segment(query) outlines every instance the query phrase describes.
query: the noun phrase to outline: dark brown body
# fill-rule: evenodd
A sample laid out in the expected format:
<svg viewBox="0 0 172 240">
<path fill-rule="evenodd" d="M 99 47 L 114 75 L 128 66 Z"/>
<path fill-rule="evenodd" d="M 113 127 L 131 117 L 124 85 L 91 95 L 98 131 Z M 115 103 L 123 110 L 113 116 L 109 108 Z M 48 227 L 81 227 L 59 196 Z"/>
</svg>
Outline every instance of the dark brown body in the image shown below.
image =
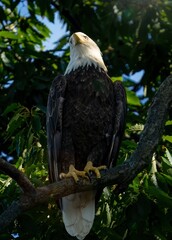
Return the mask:
<svg viewBox="0 0 172 240">
<path fill-rule="evenodd" d="M 50 91 L 47 109 L 47 130 L 48 138 L 49 160 L 50 181 L 57 181 L 60 172 L 68 172 L 70 163 L 74 165 L 76 169 L 83 170 L 87 161 L 92 161 L 94 166 L 106 165 L 109 167 L 117 156 L 120 142 L 123 131 L 126 106 L 125 91 L 120 82 L 113 83 L 104 70 L 99 70 L 93 66 L 88 68 L 83 68 L 81 67 L 67 75 L 58 77 L 53 82 Z"/>
<path fill-rule="evenodd" d="M 63 130 L 62 137 L 61 162 L 63 162 L 62 166 L 60 166 L 60 171 L 67 172 L 70 163 L 75 165 L 76 169 L 83 170 L 87 161 L 92 161 L 94 166 L 98 166 L 107 164 L 107 158 L 111 143 L 113 133 L 114 111 L 115 100 L 114 97 L 114 91 L 112 82 L 104 71 L 99 72 L 98 70 L 93 67 L 86 71 L 81 68 L 72 73 L 72 79 L 70 75 L 66 75 L 67 85 L 65 95 L 63 122 L 62 126 Z"/>
</svg>

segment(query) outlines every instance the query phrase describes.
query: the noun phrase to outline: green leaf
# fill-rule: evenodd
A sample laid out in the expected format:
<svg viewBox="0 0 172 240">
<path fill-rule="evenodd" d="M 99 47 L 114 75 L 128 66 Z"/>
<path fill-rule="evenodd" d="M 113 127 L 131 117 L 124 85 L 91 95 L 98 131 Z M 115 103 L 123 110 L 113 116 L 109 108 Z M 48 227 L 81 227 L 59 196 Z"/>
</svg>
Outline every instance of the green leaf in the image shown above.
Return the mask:
<svg viewBox="0 0 172 240">
<path fill-rule="evenodd" d="M 172 157 L 168 149 L 166 147 L 166 155 L 171 165 L 172 165 Z"/>
<path fill-rule="evenodd" d="M 21 114 L 19 113 L 15 114 L 14 116 L 10 121 L 7 127 L 7 130 L 10 135 L 12 135 L 17 128 L 22 124 L 20 123 L 24 120 L 21 118 Z"/>
<path fill-rule="evenodd" d="M 16 163 L 15 165 L 17 169 L 18 168 L 22 167 L 24 161 L 22 157 L 19 157 L 19 158 Z"/>
<path fill-rule="evenodd" d="M 172 208 L 172 197 L 170 196 L 165 192 L 159 188 L 151 186 L 149 186 L 146 191 L 148 195 L 149 194 L 151 197 L 151 198 L 155 199 L 161 204 L 165 207 L 167 207 Z"/>
<path fill-rule="evenodd" d="M 35 132 L 38 132 L 41 128 L 41 124 L 40 117 L 38 115 L 34 115 L 32 119 L 32 126 Z"/>
<path fill-rule="evenodd" d="M 10 112 L 12 112 L 19 108 L 21 105 L 18 103 L 13 103 L 11 104 L 7 107 L 3 113 L 3 115 L 5 115 L 9 113 Z"/>
<path fill-rule="evenodd" d="M 172 143 L 172 136 L 166 135 L 162 137 L 164 141 L 166 140 L 167 141 L 171 143 Z"/>
<path fill-rule="evenodd" d="M 172 176 L 165 174 L 161 173 L 162 176 L 164 177 L 168 184 L 172 186 Z"/>
<path fill-rule="evenodd" d="M 122 76 L 117 76 L 119 77 L 111 77 L 111 79 L 113 82 L 118 81 L 122 81 L 123 77 L 122 79 Z"/>
<path fill-rule="evenodd" d="M 128 90 L 126 91 L 127 95 L 127 102 L 129 105 L 140 106 L 141 106 L 141 105 L 139 98 L 136 96 L 135 92 Z"/>
<path fill-rule="evenodd" d="M 28 149 L 31 149 L 33 145 L 34 134 L 32 133 L 31 133 L 28 138 L 28 145 L 27 143 Z"/>
<path fill-rule="evenodd" d="M 167 158 L 163 157 L 162 158 L 163 162 L 167 164 L 168 166 L 172 167 L 172 165 Z"/>
<path fill-rule="evenodd" d="M 0 36 L 8 39 L 18 39 L 18 37 L 14 32 L 4 31 L 0 31 Z"/>
<path fill-rule="evenodd" d="M 5 66 L 11 68 L 12 69 L 13 68 L 13 64 L 10 59 L 8 55 L 6 54 L 4 53 L 6 52 L 2 52 L 1 54 L 1 58 Z"/>
<path fill-rule="evenodd" d="M 167 126 L 172 125 L 172 120 L 168 120 L 165 125 Z"/>
</svg>

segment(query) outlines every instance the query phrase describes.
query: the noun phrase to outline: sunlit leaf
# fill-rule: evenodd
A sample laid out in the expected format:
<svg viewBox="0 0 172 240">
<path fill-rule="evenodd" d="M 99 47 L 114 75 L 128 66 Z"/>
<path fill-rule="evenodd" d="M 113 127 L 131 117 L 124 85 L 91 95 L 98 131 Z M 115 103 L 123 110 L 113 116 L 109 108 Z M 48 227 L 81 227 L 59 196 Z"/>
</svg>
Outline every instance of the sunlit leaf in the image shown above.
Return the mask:
<svg viewBox="0 0 172 240">
<path fill-rule="evenodd" d="M 119 77 L 111 77 L 111 79 L 113 82 L 118 81 L 122 81 L 122 76 L 117 76 Z"/>
<path fill-rule="evenodd" d="M 165 125 L 167 126 L 172 125 L 172 120 L 168 120 Z"/>
<path fill-rule="evenodd" d="M 9 39 L 16 39 L 14 40 L 18 39 L 18 37 L 14 32 L 4 31 L 0 31 L 0 37 L 3 37 Z"/>
<path fill-rule="evenodd" d="M 141 106 L 140 100 L 139 99 L 133 91 L 131 91 L 127 90 L 127 102 L 129 105 L 140 106 Z"/>
<path fill-rule="evenodd" d="M 172 165 L 167 158 L 163 157 L 162 158 L 163 162 L 169 166 L 172 167 Z"/>
<path fill-rule="evenodd" d="M 167 135 L 162 137 L 163 139 L 164 140 L 168 141 L 172 143 L 172 136 Z"/>
<path fill-rule="evenodd" d="M 172 166 L 172 156 L 167 148 L 166 149 L 166 154 L 169 161 Z"/>
</svg>

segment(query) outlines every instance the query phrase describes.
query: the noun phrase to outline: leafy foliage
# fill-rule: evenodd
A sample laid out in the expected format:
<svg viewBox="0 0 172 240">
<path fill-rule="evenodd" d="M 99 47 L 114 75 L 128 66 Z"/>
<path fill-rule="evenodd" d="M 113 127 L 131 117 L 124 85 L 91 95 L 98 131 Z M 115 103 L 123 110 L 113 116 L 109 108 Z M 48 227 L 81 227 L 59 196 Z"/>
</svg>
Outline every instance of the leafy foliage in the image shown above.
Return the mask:
<svg viewBox="0 0 172 240">
<path fill-rule="evenodd" d="M 44 41 L 50 36 L 51 32 L 41 19 L 46 18 L 53 23 L 57 11 L 62 22 L 67 25 L 67 29 L 71 33 L 75 31 L 82 31 L 86 33 L 96 41 L 101 49 L 112 80 L 121 79 L 122 74 L 130 74 L 144 69 L 144 75 L 140 81 L 134 82 L 131 77 L 125 78 L 124 84 L 127 90 L 128 110 L 125 135 L 120 152 L 118 163 L 125 161 L 135 149 L 145 122 L 147 111 L 153 97 L 161 82 L 171 73 L 172 67 L 171 61 L 172 57 L 172 2 L 165 0 L 157 1 L 153 0 L 149 1 L 123 0 L 105 1 L 73 0 L 69 1 L 37 0 L 2 0 L 0 4 L 0 89 L 0 135 L 1 156 L 12 156 L 11 163 L 24 172 L 37 187 L 47 183 L 47 164 L 45 116 L 47 96 L 52 79 L 57 75 L 63 73 L 69 60 L 68 35 L 62 37 L 57 43 L 55 48 L 49 51 L 44 49 Z M 138 175 L 124 192 L 116 196 L 113 189 L 106 188 L 97 207 L 97 214 L 92 232 L 86 239 L 97 239 L 101 240 L 118 239 L 158 239 L 167 240 L 172 238 L 172 144 L 172 123 L 171 118 L 172 112 L 168 112 L 170 117 L 166 123 L 164 135 L 154 156 L 150 167 Z M 61 219 L 61 215 L 54 201 L 25 213 L 5 230 L 0 232 L 0 238 L 5 240 L 10 239 L 58 239 L 71 239 L 65 231 Z M 15 182 L 1 172 L 0 177 L 0 212 L 6 209 L 10 203 L 18 197 L 21 193 Z M 60 58 L 58 52 L 63 52 Z"/>
</svg>

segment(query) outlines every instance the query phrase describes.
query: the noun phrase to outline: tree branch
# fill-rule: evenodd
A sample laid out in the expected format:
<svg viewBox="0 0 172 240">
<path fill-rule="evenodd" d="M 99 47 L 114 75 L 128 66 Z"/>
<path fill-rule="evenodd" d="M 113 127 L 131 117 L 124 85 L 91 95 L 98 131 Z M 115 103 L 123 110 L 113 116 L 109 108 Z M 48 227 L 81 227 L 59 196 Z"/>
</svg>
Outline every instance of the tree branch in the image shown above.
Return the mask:
<svg viewBox="0 0 172 240">
<path fill-rule="evenodd" d="M 9 207 L 9 208 L 2 213 L 0 217 L 0 229 L 1 229 L 7 226 L 19 216 L 23 212 L 41 203 L 48 201 L 50 197 L 56 197 L 56 199 L 66 196 L 72 193 L 90 190 L 95 189 L 99 186 L 105 187 L 105 186 L 114 184 L 118 184 L 118 189 L 122 189 L 130 183 L 138 173 L 142 171 L 151 161 L 153 153 L 163 133 L 164 126 L 169 108 L 172 101 L 172 74 L 162 83 L 149 109 L 146 123 L 139 142 L 137 147 L 135 151 L 127 161 L 120 165 L 114 168 L 108 169 L 101 172 L 101 179 L 97 179 L 93 176 L 90 181 L 84 179 L 80 179 L 78 183 L 74 183 L 74 179 L 65 179 L 61 181 L 56 183 L 50 184 L 46 186 L 38 188 L 34 188 L 28 179 L 18 170 L 8 163 L 1 159 L 0 160 L 0 169 L 7 174 L 13 178 L 19 185 L 23 189 L 24 193 L 18 201 L 14 201 Z"/>
<path fill-rule="evenodd" d="M 31 182 L 29 180 L 24 174 L 12 165 L 6 161 L 1 158 L 0 159 L 0 170 L 5 173 L 5 174 L 9 176 L 16 181 L 23 191 L 24 193 L 31 194 L 35 193 L 35 189 Z"/>
<path fill-rule="evenodd" d="M 82 30 L 80 25 L 78 19 L 76 21 L 75 17 L 74 19 L 70 13 L 71 12 L 67 9 L 66 9 L 60 5 L 60 2 L 58 5 L 57 1 L 51 1 L 52 7 L 53 5 L 55 9 L 60 12 L 61 15 L 64 16 L 64 17 L 70 24 L 73 32 L 81 31 Z"/>
</svg>

